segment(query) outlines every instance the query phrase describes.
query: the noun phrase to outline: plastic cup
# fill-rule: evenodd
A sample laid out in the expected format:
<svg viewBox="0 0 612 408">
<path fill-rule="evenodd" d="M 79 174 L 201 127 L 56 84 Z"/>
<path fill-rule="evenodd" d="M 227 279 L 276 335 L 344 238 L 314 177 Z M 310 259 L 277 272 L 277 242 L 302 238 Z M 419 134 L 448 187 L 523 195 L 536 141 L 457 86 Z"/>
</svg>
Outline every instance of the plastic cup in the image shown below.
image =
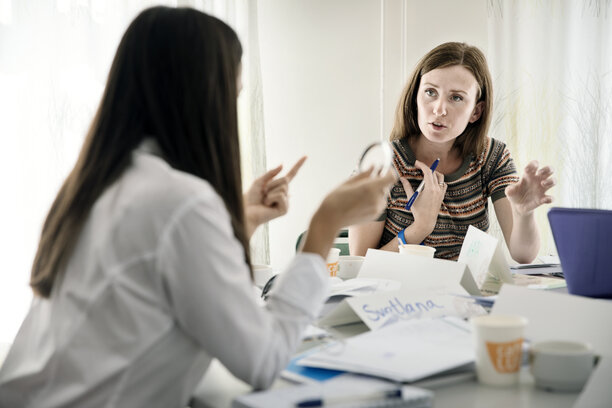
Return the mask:
<svg viewBox="0 0 612 408">
<path fill-rule="evenodd" d="M 436 248 L 431 247 L 423 245 L 411 244 L 399 244 L 399 254 L 407 254 L 421 256 L 431 258 L 433 258 L 436 251 Z"/>
<path fill-rule="evenodd" d="M 327 266 L 327 268 L 331 277 L 333 277 L 337 276 L 338 270 L 338 266 L 340 253 L 340 249 L 338 248 L 331 248 L 329 252 L 326 260 Z"/>
<path fill-rule="evenodd" d="M 518 383 L 521 362 L 524 331 L 528 321 L 524 317 L 516 315 L 485 315 L 471 318 L 474 337 L 476 357 L 476 371 L 478 380 L 484 384 L 502 386 L 512 385 Z"/>
</svg>

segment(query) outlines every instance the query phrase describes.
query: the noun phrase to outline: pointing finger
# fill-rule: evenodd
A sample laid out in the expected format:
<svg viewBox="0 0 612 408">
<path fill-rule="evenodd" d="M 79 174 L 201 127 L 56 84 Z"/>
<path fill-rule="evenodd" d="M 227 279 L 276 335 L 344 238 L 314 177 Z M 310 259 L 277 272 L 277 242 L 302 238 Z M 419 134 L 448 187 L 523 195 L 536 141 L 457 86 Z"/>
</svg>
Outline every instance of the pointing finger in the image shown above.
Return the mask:
<svg viewBox="0 0 612 408">
<path fill-rule="evenodd" d="M 258 181 L 260 181 L 264 184 L 265 184 L 279 174 L 282 169 L 282 164 L 272 169 L 263 174 L 262 176 L 258 178 Z"/>
<path fill-rule="evenodd" d="M 286 177 L 288 182 L 290 182 L 296 175 L 308 157 L 306 156 L 301 157 L 296 163 L 289 171 L 285 177 Z"/>
</svg>

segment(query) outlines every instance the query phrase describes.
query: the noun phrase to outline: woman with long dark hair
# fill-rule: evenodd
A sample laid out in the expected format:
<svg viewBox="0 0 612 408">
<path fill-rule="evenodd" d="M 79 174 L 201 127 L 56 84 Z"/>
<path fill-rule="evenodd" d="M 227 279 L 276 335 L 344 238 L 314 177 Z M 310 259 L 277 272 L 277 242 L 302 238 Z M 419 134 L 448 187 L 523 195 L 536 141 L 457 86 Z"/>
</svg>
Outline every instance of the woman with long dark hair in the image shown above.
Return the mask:
<svg viewBox="0 0 612 408">
<path fill-rule="evenodd" d="M 0 372 L 0 407 L 182 407 L 214 358 L 218 358 L 233 374 L 257 388 L 268 387 L 287 363 L 305 326 L 317 316 L 328 291 L 324 259 L 340 227 L 371 219 L 384 208 L 387 191 L 395 177 L 363 173 L 349 180 L 327 195 L 313 216 L 302 251 L 278 278 L 265 307 L 258 307 L 253 296 L 248 241 L 256 227 L 287 212 L 287 187 L 304 160 L 300 160 L 285 177 L 276 177 L 281 168 L 268 171 L 242 196 L 236 101 L 240 88 L 241 45 L 234 31 L 220 20 L 192 9 L 157 7 L 143 11 L 129 26 L 118 47 L 99 108 L 75 166 L 63 184 L 47 216 L 31 272 L 31 286 L 36 296 Z"/>
</svg>

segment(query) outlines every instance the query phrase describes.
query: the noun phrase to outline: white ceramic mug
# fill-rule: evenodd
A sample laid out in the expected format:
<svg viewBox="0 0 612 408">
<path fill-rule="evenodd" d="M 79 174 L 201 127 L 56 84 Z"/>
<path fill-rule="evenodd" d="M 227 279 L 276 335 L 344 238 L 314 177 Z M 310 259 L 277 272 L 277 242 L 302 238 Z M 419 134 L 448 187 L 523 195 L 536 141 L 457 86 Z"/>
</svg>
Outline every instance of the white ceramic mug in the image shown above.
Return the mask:
<svg viewBox="0 0 612 408">
<path fill-rule="evenodd" d="M 337 276 L 343 279 L 350 279 L 356 277 L 364 261 L 365 257 L 361 256 L 340 256 L 339 258 L 338 271 Z"/>
<path fill-rule="evenodd" d="M 411 244 L 399 244 L 399 254 L 408 254 L 426 257 L 433 258 L 436 251 L 436 248 L 431 247 L 423 245 Z"/>
<path fill-rule="evenodd" d="M 530 370 L 534 378 L 537 387 L 553 391 L 559 391 L 576 392 L 581 390 L 587 381 L 594 367 L 596 359 L 593 349 L 588 343 L 568 341 L 543 341 L 532 344 L 530 351 Z"/>
<path fill-rule="evenodd" d="M 476 352 L 476 371 L 478 379 L 481 383 L 491 385 L 510 385 L 518 383 L 519 373 L 522 357 L 522 347 L 524 330 L 527 324 L 527 318 L 515 315 L 484 315 L 471 318 Z"/>
</svg>

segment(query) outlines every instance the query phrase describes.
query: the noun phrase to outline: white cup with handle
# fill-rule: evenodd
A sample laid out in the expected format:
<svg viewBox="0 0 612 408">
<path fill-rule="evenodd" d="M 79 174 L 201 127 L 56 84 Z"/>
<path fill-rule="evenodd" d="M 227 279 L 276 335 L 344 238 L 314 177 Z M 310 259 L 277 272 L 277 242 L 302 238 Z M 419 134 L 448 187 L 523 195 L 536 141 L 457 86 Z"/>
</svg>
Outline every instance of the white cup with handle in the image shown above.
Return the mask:
<svg viewBox="0 0 612 408">
<path fill-rule="evenodd" d="M 345 255 L 339 257 L 338 270 L 337 276 L 343 279 L 351 279 L 356 277 L 364 261 L 365 257 L 361 256 L 351 256 Z"/>
<path fill-rule="evenodd" d="M 584 342 L 568 341 L 540 341 L 532 345 L 529 352 L 530 370 L 534 378 L 536 387 L 552 391 L 577 392 L 583 389 L 595 366 L 596 358 L 592 345 Z"/>
</svg>

